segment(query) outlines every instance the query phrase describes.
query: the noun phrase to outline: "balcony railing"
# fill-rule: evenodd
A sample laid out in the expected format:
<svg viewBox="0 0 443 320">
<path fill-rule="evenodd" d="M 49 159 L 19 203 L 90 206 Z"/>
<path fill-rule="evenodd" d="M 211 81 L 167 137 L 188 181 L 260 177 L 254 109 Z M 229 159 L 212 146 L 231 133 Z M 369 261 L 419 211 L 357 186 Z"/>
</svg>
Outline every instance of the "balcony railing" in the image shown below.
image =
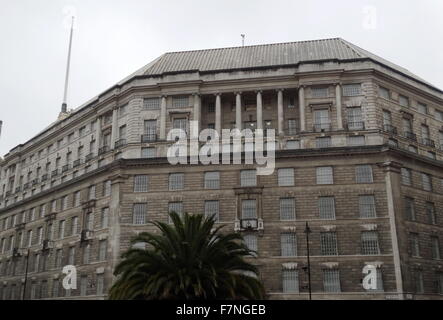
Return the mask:
<svg viewBox="0 0 443 320">
<path fill-rule="evenodd" d="M 147 133 L 149 134 L 145 134 L 141 135 L 141 142 L 143 143 L 147 143 L 157 141 L 157 134 L 155 133 Z"/>
<path fill-rule="evenodd" d="M 73 164 L 73 168 L 78 167 L 80 164 L 81 166 L 82 160 L 83 159 L 78 159 L 74 161 Z"/>
<path fill-rule="evenodd" d="M 68 164 L 67 164 L 62 167 L 62 171 L 63 173 L 69 170 L 70 169 L 70 165 Z"/>
<path fill-rule="evenodd" d="M 431 147 L 435 147 L 435 142 L 432 140 L 428 138 L 422 138 L 421 141 L 421 143 L 427 146 Z"/>
<path fill-rule="evenodd" d="M 348 130 L 364 130 L 365 126 L 363 121 L 355 121 L 353 122 L 348 122 L 347 125 Z"/>
<path fill-rule="evenodd" d="M 397 128 L 391 125 L 387 124 L 386 124 L 384 125 L 383 126 L 383 131 L 387 132 L 391 134 L 397 134 Z"/>
<path fill-rule="evenodd" d="M 48 178 L 48 174 L 43 174 L 41 178 L 41 180 L 42 182 L 47 180 Z"/>
<path fill-rule="evenodd" d="M 241 219 L 240 222 L 241 229 L 245 229 L 245 230 L 249 229 L 253 229 L 253 230 L 258 228 L 258 219 L 254 218 L 250 218 L 252 219 Z"/>
<path fill-rule="evenodd" d="M 331 131 L 331 123 L 329 122 L 327 123 L 315 123 L 313 127 L 314 131 L 317 132 L 322 132 Z"/>
<path fill-rule="evenodd" d="M 51 174 L 51 178 L 57 177 L 59 173 L 58 169 L 54 169 L 56 170 L 53 170 Z"/>
<path fill-rule="evenodd" d="M 99 148 L 98 153 L 100 155 L 105 153 L 109 151 L 110 150 L 109 146 L 101 146 L 103 147 Z"/>
<path fill-rule="evenodd" d="M 410 140 L 417 141 L 417 138 L 416 134 L 412 133 L 414 132 L 405 131 L 404 134 L 405 138 L 409 139 Z"/>
<path fill-rule="evenodd" d="M 115 148 L 117 148 L 115 149 L 120 148 L 126 145 L 127 143 L 126 139 L 120 139 L 115 142 Z"/>
<path fill-rule="evenodd" d="M 85 160 L 85 162 L 87 162 L 93 159 L 94 158 L 94 154 L 92 153 L 88 153 L 90 154 L 86 155 Z"/>
</svg>

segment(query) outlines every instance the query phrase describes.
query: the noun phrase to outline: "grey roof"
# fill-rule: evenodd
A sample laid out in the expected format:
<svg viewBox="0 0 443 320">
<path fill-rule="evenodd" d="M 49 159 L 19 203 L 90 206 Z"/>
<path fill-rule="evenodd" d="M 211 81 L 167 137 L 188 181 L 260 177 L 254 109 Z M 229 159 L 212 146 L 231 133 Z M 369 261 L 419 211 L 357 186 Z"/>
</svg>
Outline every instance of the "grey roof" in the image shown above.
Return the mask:
<svg viewBox="0 0 443 320">
<path fill-rule="evenodd" d="M 407 70 L 340 38 L 294 42 L 237 47 L 176 52 L 165 53 L 149 64 L 139 70 L 126 80 L 134 76 L 153 76 L 171 73 L 196 72 L 215 72 L 225 70 L 238 70 L 255 68 L 280 67 L 295 65 L 306 62 L 325 61 L 331 60 L 340 61 L 371 60 L 392 69 L 438 90 L 439 89 Z"/>
</svg>

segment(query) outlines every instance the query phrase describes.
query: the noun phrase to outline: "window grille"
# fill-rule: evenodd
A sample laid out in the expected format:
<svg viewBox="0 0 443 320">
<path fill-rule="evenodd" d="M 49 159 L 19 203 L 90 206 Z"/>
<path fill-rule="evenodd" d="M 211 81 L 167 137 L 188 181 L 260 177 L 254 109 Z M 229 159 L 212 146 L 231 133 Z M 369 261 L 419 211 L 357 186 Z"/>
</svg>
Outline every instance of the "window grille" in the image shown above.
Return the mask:
<svg viewBox="0 0 443 320">
<path fill-rule="evenodd" d="M 135 203 L 133 206 L 133 224 L 139 225 L 146 224 L 147 220 L 147 203 Z"/>
<path fill-rule="evenodd" d="M 134 192 L 148 192 L 148 175 L 136 175 L 134 178 Z"/>
<path fill-rule="evenodd" d="M 333 168 L 331 167 L 317 167 L 316 170 L 316 176 L 317 184 L 333 184 Z"/>
<path fill-rule="evenodd" d="M 347 85 L 343 85 L 343 96 L 348 96 L 346 97 L 354 96 L 358 96 L 362 94 L 361 85 L 362 84 L 345 84 Z"/>
<path fill-rule="evenodd" d="M 278 185 L 281 186 L 294 186 L 294 169 L 292 168 L 280 168 L 282 169 L 278 169 Z"/>
<path fill-rule="evenodd" d="M 291 270 L 283 269 L 282 272 L 282 288 L 284 293 L 298 293 L 299 291 L 299 286 L 298 271 L 296 270 Z"/>
<path fill-rule="evenodd" d="M 360 218 L 375 218 L 376 216 L 375 197 L 372 195 L 360 195 L 359 198 L 359 208 Z"/>
<path fill-rule="evenodd" d="M 361 246 L 362 254 L 365 255 L 376 255 L 380 254 L 379 244 L 378 237 L 378 233 L 375 231 L 365 231 L 361 233 Z"/>
<path fill-rule="evenodd" d="M 369 165 L 358 165 L 355 170 L 356 176 L 356 182 L 359 183 L 371 183 L 373 182 L 372 167 Z"/>
<path fill-rule="evenodd" d="M 169 175 L 169 190 L 173 191 L 176 190 L 182 190 L 184 187 L 184 174 L 182 173 L 174 173 Z"/>
<path fill-rule="evenodd" d="M 338 269 L 324 269 L 323 272 L 323 281 L 324 291 L 327 292 L 340 292 L 341 290 L 340 280 L 339 271 Z"/>
<path fill-rule="evenodd" d="M 282 221 L 287 220 L 295 220 L 296 217 L 295 212 L 295 199 L 293 198 L 280 198 L 280 218 Z"/>
<path fill-rule="evenodd" d="M 320 219 L 335 219 L 335 201 L 334 197 L 319 197 L 318 202 L 319 213 Z"/>
<path fill-rule="evenodd" d="M 297 247 L 296 234 L 292 232 L 288 233 L 282 233 L 281 236 L 281 256 L 286 257 L 292 257 L 297 256 Z"/>
<path fill-rule="evenodd" d="M 219 189 L 220 187 L 220 173 L 217 171 L 213 172 L 205 172 L 204 179 L 205 189 Z"/>
<path fill-rule="evenodd" d="M 161 102 L 160 104 L 161 99 L 157 97 L 154 97 L 150 98 L 145 98 L 143 101 L 143 108 L 147 110 L 156 110 L 160 109 Z"/>
<path fill-rule="evenodd" d="M 241 186 L 243 187 L 252 186 L 256 186 L 257 182 L 256 177 L 256 170 L 242 170 L 241 173 Z"/>
<path fill-rule="evenodd" d="M 218 221 L 219 219 L 219 201 L 215 200 L 207 200 L 209 201 L 205 201 L 205 216 L 208 217 L 213 217 L 215 221 Z"/>
<path fill-rule="evenodd" d="M 338 255 L 337 242 L 336 232 L 321 232 L 320 234 L 321 250 L 321 254 L 324 255 Z"/>
</svg>

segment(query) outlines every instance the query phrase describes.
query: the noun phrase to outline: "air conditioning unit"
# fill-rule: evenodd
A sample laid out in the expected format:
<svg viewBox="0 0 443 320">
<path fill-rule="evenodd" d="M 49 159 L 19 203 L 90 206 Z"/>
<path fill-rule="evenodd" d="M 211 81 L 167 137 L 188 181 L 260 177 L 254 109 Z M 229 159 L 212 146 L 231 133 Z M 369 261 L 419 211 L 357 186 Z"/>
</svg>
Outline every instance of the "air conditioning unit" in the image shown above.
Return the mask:
<svg viewBox="0 0 443 320">
<path fill-rule="evenodd" d="M 82 230 L 81 235 L 81 241 L 88 241 L 92 239 L 93 237 L 93 231 L 87 230 Z"/>
</svg>

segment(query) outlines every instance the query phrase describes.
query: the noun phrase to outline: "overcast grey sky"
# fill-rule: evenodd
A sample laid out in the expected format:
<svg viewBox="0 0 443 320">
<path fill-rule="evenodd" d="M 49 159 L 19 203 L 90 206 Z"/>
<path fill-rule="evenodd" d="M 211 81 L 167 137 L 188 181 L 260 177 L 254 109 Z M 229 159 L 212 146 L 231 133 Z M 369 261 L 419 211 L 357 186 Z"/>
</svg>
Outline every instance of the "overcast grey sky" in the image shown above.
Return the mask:
<svg viewBox="0 0 443 320">
<path fill-rule="evenodd" d="M 77 27 L 74 37 L 68 107 L 75 108 L 165 52 L 241 45 L 240 33 L 246 34 L 246 45 L 341 37 L 361 47 L 408 69 L 443 90 L 443 0 L 392 0 L 386 1 L 337 0 L 333 1 L 319 0 L 237 0 L 219 1 L 201 0 L 190 1 L 110 0 L 8 0 L 0 0 L 0 120 L 4 121 L 0 145 L 0 156 L 5 154 L 13 147 L 28 140 L 56 119 L 62 100 L 69 30 L 66 26 L 67 14 L 74 8 L 77 18 Z"/>
</svg>

